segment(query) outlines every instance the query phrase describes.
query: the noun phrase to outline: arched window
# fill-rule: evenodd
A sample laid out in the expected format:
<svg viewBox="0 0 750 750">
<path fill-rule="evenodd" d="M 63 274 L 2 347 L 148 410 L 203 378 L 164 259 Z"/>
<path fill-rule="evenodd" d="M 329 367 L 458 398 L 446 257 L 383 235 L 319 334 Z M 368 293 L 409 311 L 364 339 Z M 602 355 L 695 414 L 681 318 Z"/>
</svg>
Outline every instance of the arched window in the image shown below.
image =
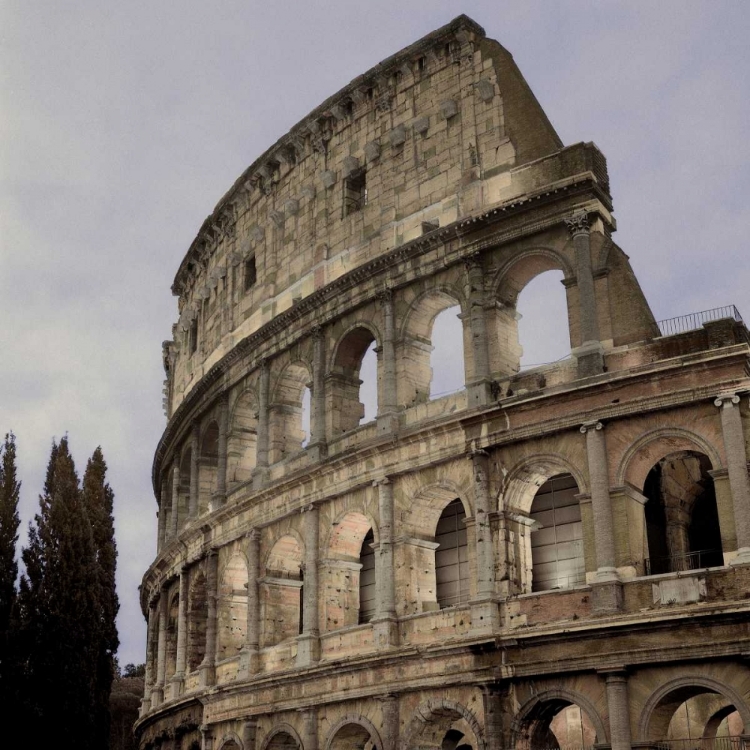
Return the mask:
<svg viewBox="0 0 750 750">
<path fill-rule="evenodd" d="M 261 596 L 261 610 L 263 638 L 263 646 L 271 646 L 298 635 L 301 631 L 302 611 L 302 551 L 296 539 L 290 535 L 285 535 L 276 541 L 266 560 L 265 573 L 260 590 Z"/>
<path fill-rule="evenodd" d="M 218 616 L 218 656 L 220 660 L 237 656 L 244 645 L 247 631 L 247 595 L 248 575 L 246 562 L 241 554 L 235 552 L 223 572 L 219 593 Z"/>
<path fill-rule="evenodd" d="M 191 673 L 196 670 L 202 662 L 205 656 L 207 620 L 207 596 L 206 579 L 201 571 L 197 570 L 191 583 L 189 595 L 188 610 L 188 630 L 187 657 L 188 669 Z"/>
<path fill-rule="evenodd" d="M 256 466 L 257 452 L 258 403 L 254 392 L 246 389 L 239 398 L 233 409 L 228 438 L 227 453 L 227 475 L 229 483 L 240 483 L 248 480 Z"/>
<path fill-rule="evenodd" d="M 309 414 L 309 395 L 305 398 L 305 393 L 309 393 L 309 387 L 311 380 L 310 372 L 304 363 L 298 361 L 288 364 L 279 375 L 274 390 L 270 410 L 270 462 L 275 463 L 301 451 L 309 438 L 309 425 L 306 432 L 303 421 L 305 414 Z"/>
<path fill-rule="evenodd" d="M 201 445 L 200 468 L 199 474 L 200 498 L 199 504 L 201 513 L 208 511 L 212 497 L 217 488 L 218 472 L 218 443 L 219 433 L 218 424 L 213 420 L 204 433 Z"/>
<path fill-rule="evenodd" d="M 463 355 L 463 324 L 460 318 L 461 308 L 457 304 L 438 313 L 434 319 L 432 327 L 432 351 L 430 355 L 431 376 L 430 385 L 430 398 L 434 399 L 465 388 L 465 372 Z"/>
<path fill-rule="evenodd" d="M 466 515 L 460 499 L 454 499 L 443 511 L 438 522 L 435 534 L 435 541 L 438 545 L 435 552 L 436 597 L 440 608 L 455 606 L 468 601 L 470 580 L 468 554 L 467 531 L 464 523 Z"/>
<path fill-rule="evenodd" d="M 531 535 L 532 575 L 532 592 L 568 588 L 585 582 L 583 539 L 580 505 L 576 496 L 579 491 L 574 478 L 569 474 L 552 477 L 540 487 L 532 502 L 530 516 L 539 526 Z"/>
<path fill-rule="evenodd" d="M 375 568 L 375 553 L 373 548 L 374 538 L 372 528 L 365 535 L 362 545 L 360 555 L 361 568 L 359 572 L 359 623 L 367 623 L 376 615 L 377 606 Z"/>
<path fill-rule="evenodd" d="M 597 741 L 596 730 L 589 717 L 579 706 L 564 699 L 554 699 L 540 702 L 522 724 L 515 744 L 516 750 L 549 750 L 563 748 L 567 750 L 585 750 L 594 746 Z"/>
</svg>

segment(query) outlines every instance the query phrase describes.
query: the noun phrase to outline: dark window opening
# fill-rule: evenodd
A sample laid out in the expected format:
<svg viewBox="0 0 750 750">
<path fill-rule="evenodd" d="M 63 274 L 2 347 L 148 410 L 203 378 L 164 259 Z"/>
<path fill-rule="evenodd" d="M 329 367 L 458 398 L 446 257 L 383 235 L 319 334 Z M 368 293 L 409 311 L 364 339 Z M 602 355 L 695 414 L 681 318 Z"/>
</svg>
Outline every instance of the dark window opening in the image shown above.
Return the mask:
<svg viewBox="0 0 750 750">
<path fill-rule="evenodd" d="M 348 216 L 362 209 L 367 204 L 366 172 L 362 169 L 352 174 L 346 178 L 344 185 L 344 216 Z"/>
<path fill-rule="evenodd" d="M 469 597 L 469 569 L 467 531 L 464 523 L 465 512 L 460 499 L 455 499 L 444 510 L 437 525 L 435 540 L 438 544 L 435 554 L 436 596 L 440 609 L 465 603 Z"/>
<path fill-rule="evenodd" d="M 198 337 L 198 320 L 196 319 L 191 322 L 189 333 L 189 351 L 191 355 L 197 351 Z"/>
<path fill-rule="evenodd" d="M 359 624 L 367 623 L 375 616 L 377 607 L 375 570 L 375 553 L 373 547 L 375 537 L 371 528 L 364 538 L 361 549 L 360 558 L 361 567 L 359 588 L 360 592 Z"/>
<path fill-rule="evenodd" d="M 419 73 L 423 73 L 425 69 L 425 59 L 424 57 L 420 57 L 417 61 L 417 65 L 418 71 Z"/>
<path fill-rule="evenodd" d="M 251 256 L 245 263 L 244 272 L 244 288 L 246 292 L 255 285 L 257 280 L 257 273 L 255 256 Z"/>
<path fill-rule="evenodd" d="M 433 231 L 439 228 L 439 219 L 428 221 L 423 221 L 421 225 L 422 231 L 422 235 L 428 234 L 428 233 Z"/>
</svg>

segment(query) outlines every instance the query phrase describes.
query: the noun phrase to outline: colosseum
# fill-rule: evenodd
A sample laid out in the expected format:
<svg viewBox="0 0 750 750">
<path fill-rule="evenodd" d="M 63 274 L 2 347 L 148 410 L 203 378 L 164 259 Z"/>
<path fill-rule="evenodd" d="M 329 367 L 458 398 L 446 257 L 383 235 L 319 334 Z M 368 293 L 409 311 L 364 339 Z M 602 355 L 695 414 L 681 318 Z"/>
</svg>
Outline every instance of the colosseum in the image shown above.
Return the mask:
<svg viewBox="0 0 750 750">
<path fill-rule="evenodd" d="M 245 170 L 201 227 L 177 271 L 172 289 L 180 315 L 164 348 L 166 428 L 155 452 L 152 479 L 159 506 L 157 555 L 143 578 L 140 603 L 148 622 L 146 688 L 135 732 L 141 750 L 533 750 L 568 748 L 741 750 L 750 731 L 750 485 L 748 475 L 750 440 L 750 336 L 734 306 L 656 322 L 623 250 L 612 239 L 616 228 L 605 157 L 592 142 L 564 146 L 507 51 L 463 15 L 367 71 L 311 112 Z M 544 367 L 521 368 L 517 299 L 530 280 L 551 269 L 561 274 L 570 356 Z M 432 359 L 435 320 L 447 310 L 462 333 L 464 387 L 445 396 L 434 392 Z M 375 361 L 377 414 L 365 421 L 363 360 Z"/>
</svg>

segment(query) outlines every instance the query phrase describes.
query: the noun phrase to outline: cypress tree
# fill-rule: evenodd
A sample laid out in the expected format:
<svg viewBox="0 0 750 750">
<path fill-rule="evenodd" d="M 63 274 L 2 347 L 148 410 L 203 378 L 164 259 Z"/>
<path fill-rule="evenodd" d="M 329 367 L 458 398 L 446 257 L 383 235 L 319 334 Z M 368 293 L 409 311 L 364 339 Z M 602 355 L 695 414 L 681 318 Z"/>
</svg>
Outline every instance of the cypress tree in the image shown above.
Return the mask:
<svg viewBox="0 0 750 750">
<path fill-rule="evenodd" d="M 99 749 L 108 747 L 110 736 L 110 695 L 116 670 L 115 657 L 119 644 L 119 640 L 115 621 L 119 606 L 115 585 L 115 578 L 117 551 L 114 537 L 113 492 L 106 480 L 107 467 L 100 447 L 97 447 L 87 465 L 83 483 L 83 498 L 91 523 L 96 560 L 98 605 L 97 610 L 99 632 L 98 641 L 95 694 L 95 725 L 96 745 Z"/>
<path fill-rule="evenodd" d="M 20 483 L 17 478 L 15 436 L 10 433 L 5 436 L 0 464 L 0 705 L 8 707 L 16 685 L 15 660 L 11 659 L 10 633 L 16 629 L 14 624 L 17 596 L 16 581 L 18 573 L 18 566 L 16 560 L 16 549 L 20 521 L 18 510 Z"/>
<path fill-rule="evenodd" d="M 40 509 L 30 529 L 29 545 L 22 554 L 27 571 L 22 580 L 19 598 L 24 666 L 22 697 L 27 719 L 35 722 L 39 744 L 52 746 L 61 738 L 75 738 L 75 745 L 83 750 L 98 750 L 96 734 L 96 679 L 101 628 L 99 609 L 99 577 L 92 524 L 65 437 L 52 449 L 44 492 L 40 499 Z"/>
</svg>

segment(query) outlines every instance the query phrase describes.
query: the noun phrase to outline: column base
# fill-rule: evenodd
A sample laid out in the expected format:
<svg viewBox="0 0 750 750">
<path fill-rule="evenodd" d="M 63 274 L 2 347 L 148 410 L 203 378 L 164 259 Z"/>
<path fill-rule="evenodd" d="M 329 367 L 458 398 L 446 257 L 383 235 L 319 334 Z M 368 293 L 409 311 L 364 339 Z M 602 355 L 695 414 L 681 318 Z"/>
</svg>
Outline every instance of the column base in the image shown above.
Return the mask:
<svg viewBox="0 0 750 750">
<path fill-rule="evenodd" d="M 199 675 L 199 686 L 202 688 L 213 686 L 215 683 L 215 666 L 211 664 L 207 664 L 203 663 L 198 667 Z"/>
<path fill-rule="evenodd" d="M 306 453 L 310 456 L 311 460 L 317 462 L 326 458 L 327 456 L 327 444 L 323 441 L 318 441 L 313 443 L 309 443 L 306 447 Z"/>
<path fill-rule="evenodd" d="M 488 378 L 467 384 L 466 388 L 467 392 L 467 405 L 469 408 L 489 405 L 495 401 L 492 395 L 492 381 Z"/>
<path fill-rule="evenodd" d="M 296 666 L 301 667 L 310 666 L 318 662 L 320 658 L 320 643 L 318 635 L 302 634 L 297 638 L 297 647 Z"/>
<path fill-rule="evenodd" d="M 375 617 L 371 621 L 373 628 L 373 637 L 375 645 L 379 649 L 385 649 L 397 646 L 399 641 L 398 619 L 394 616 Z"/>
<path fill-rule="evenodd" d="M 603 348 L 601 342 L 597 341 L 586 341 L 581 346 L 572 350 L 571 354 L 577 359 L 578 377 L 587 377 L 600 374 L 604 371 L 604 365 Z"/>
<path fill-rule="evenodd" d="M 152 708 L 153 708 L 164 702 L 164 691 L 162 686 L 152 687 L 150 704 Z"/>
<path fill-rule="evenodd" d="M 497 601 L 492 598 L 475 599 L 470 603 L 471 621 L 471 635 L 477 634 L 492 633 L 500 628 L 500 608 Z"/>
<path fill-rule="evenodd" d="M 268 467 L 256 467 L 251 478 L 251 485 L 254 492 L 262 489 L 267 485 L 269 472 Z"/>
<path fill-rule="evenodd" d="M 400 426 L 399 414 L 395 412 L 389 412 L 379 415 L 378 416 L 376 421 L 377 427 L 377 432 L 378 436 L 393 434 L 398 433 Z"/>
<path fill-rule="evenodd" d="M 184 673 L 177 673 L 170 679 L 170 698 L 173 700 L 181 696 L 184 692 Z"/>
<path fill-rule="evenodd" d="M 259 653 L 257 648 L 243 648 L 240 652 L 240 656 L 237 680 L 244 680 L 248 679 L 259 671 Z"/>
<path fill-rule="evenodd" d="M 736 565 L 750 564 L 750 548 L 744 547 L 737 550 L 735 555 L 729 564 L 733 566 Z"/>
<path fill-rule="evenodd" d="M 595 614 L 612 614 L 622 611 L 623 605 L 623 593 L 622 584 L 617 577 L 616 571 L 614 571 L 614 578 L 598 579 L 597 573 L 597 580 L 591 583 L 592 595 L 592 612 Z M 605 571 L 607 575 L 610 575 L 609 571 Z"/>
</svg>

